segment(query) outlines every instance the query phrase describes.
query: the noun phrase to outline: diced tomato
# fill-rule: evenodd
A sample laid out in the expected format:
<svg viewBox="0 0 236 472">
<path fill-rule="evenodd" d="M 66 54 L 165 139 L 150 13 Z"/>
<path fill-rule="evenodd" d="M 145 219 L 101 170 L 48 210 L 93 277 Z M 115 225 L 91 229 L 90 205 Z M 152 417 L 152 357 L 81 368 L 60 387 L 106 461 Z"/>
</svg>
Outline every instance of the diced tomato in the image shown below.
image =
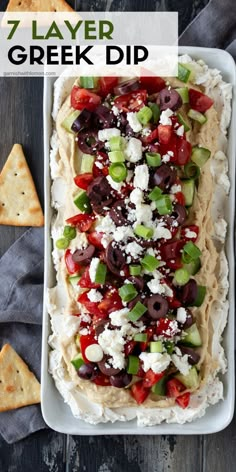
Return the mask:
<svg viewBox="0 0 236 472">
<path fill-rule="evenodd" d="M 92 344 L 97 344 L 97 342 L 93 334 L 89 334 L 87 335 L 81 335 L 80 338 L 80 347 L 82 356 L 85 362 L 89 362 L 90 361 L 86 358 L 85 351 L 88 346 Z"/>
<path fill-rule="evenodd" d="M 131 386 L 131 394 L 138 404 L 142 404 L 145 400 L 149 394 L 149 389 L 144 387 L 143 382 L 141 381 L 136 383 Z"/>
<path fill-rule="evenodd" d="M 146 103 L 147 99 L 147 94 L 146 90 L 140 90 L 133 92 L 116 97 L 114 101 L 114 105 L 119 109 L 127 112 L 128 111 L 137 111 L 141 109 Z"/>
<path fill-rule="evenodd" d="M 98 307 L 98 302 L 91 302 L 88 297 L 88 293 L 86 292 L 85 292 L 78 297 L 78 302 L 82 304 L 85 307 L 89 314 L 94 315 L 95 315 L 101 319 L 106 318 L 106 314 L 103 313 Z"/>
<path fill-rule="evenodd" d="M 176 258 L 172 260 L 173 259 L 169 260 L 171 259 L 164 261 L 166 262 L 166 266 L 171 269 L 174 270 L 176 270 L 182 267 L 183 265 L 182 261 L 181 256 L 180 256 L 176 257 Z"/>
<path fill-rule="evenodd" d="M 153 336 L 154 335 L 156 330 L 156 326 L 149 326 L 144 332 L 146 335 L 147 333 L 147 341 L 145 342 L 141 342 L 140 344 L 140 348 L 142 352 L 146 351 L 146 350 L 148 346 L 149 341 L 152 340 Z"/>
<path fill-rule="evenodd" d="M 157 128 L 153 130 L 149 135 L 142 137 L 142 142 L 145 144 L 150 144 L 154 141 L 158 140 L 159 135 L 158 132 L 158 128 Z M 159 152 L 159 150 L 156 151 Z"/>
<path fill-rule="evenodd" d="M 182 392 L 187 389 L 186 388 L 178 379 L 174 378 L 172 379 L 167 381 L 166 386 L 166 392 L 168 397 L 176 398 L 180 396 L 181 392 Z"/>
<path fill-rule="evenodd" d="M 190 392 L 187 392 L 181 395 L 176 398 L 176 403 L 180 405 L 178 406 L 182 406 L 180 407 L 184 409 L 189 405 L 190 397 Z"/>
<path fill-rule="evenodd" d="M 72 87 L 71 96 L 71 104 L 72 108 L 76 109 L 81 110 L 85 108 L 88 110 L 92 111 L 99 105 L 101 101 L 101 97 L 98 95 L 86 89 L 81 88 L 77 86 Z"/>
<path fill-rule="evenodd" d="M 170 158 L 169 162 L 171 163 L 175 163 L 177 158 L 177 137 L 175 133 L 172 133 L 169 141 L 168 144 L 160 144 L 160 146 L 159 151 L 162 156 L 167 154 L 170 150 L 171 152 L 171 154 L 169 154 Z"/>
<path fill-rule="evenodd" d="M 111 385 L 110 382 L 110 381 L 109 377 L 103 374 L 104 373 L 99 373 L 93 380 L 94 383 L 99 386 L 107 386 Z"/>
<path fill-rule="evenodd" d="M 130 341 L 129 341 L 125 344 L 124 349 L 125 357 L 128 357 L 133 351 L 137 344 L 138 343 L 132 340 Z"/>
<path fill-rule="evenodd" d="M 87 266 L 78 283 L 78 285 L 82 288 L 97 288 L 101 285 L 95 283 L 91 281 L 89 273 L 89 266 Z"/>
<path fill-rule="evenodd" d="M 185 198 L 183 193 L 181 192 L 177 192 L 176 194 L 175 192 L 175 196 L 174 194 L 176 200 L 180 205 L 185 206 Z"/>
<path fill-rule="evenodd" d="M 167 261 L 172 260 L 174 261 L 178 259 L 181 255 L 181 249 L 182 251 L 184 244 L 185 246 L 185 241 L 181 240 L 175 240 L 177 241 L 173 241 L 163 244 L 160 249 L 161 253 L 161 256 L 162 260 Z"/>
<path fill-rule="evenodd" d="M 177 152 L 176 161 L 175 161 L 177 165 L 184 165 L 188 163 L 190 159 L 192 150 L 192 146 L 191 146 L 190 142 L 189 142 L 183 138 L 179 137 L 177 137 Z"/>
<path fill-rule="evenodd" d="M 195 110 L 202 113 L 206 112 L 213 104 L 214 102 L 211 98 L 201 92 L 198 91 L 193 89 L 189 89 L 189 99 L 190 107 Z"/>
<path fill-rule="evenodd" d="M 146 373 L 144 378 L 143 383 L 144 388 L 150 388 L 154 385 L 164 376 L 164 372 L 160 373 L 156 373 L 151 369 L 149 369 Z"/>
<path fill-rule="evenodd" d="M 110 163 L 108 155 L 106 153 L 102 152 L 99 151 L 93 165 L 93 176 L 96 177 L 103 175 L 107 176 L 109 172 L 109 165 Z"/>
<path fill-rule="evenodd" d="M 171 138 L 172 132 L 172 126 L 170 125 L 164 125 L 160 124 L 159 126 L 158 124 L 158 136 L 160 144 L 168 144 Z"/>
<path fill-rule="evenodd" d="M 85 173 L 77 175 L 74 179 L 75 184 L 80 188 L 84 190 L 87 190 L 88 187 L 91 182 L 93 181 L 94 177 L 92 173 Z"/>
<path fill-rule="evenodd" d="M 122 301 L 116 288 L 111 288 L 106 291 L 104 295 L 103 299 L 98 305 L 99 309 L 109 314 L 114 311 L 122 309 L 123 307 Z"/>
<path fill-rule="evenodd" d="M 84 214 L 79 214 L 65 220 L 67 223 L 77 227 L 79 228 L 79 231 L 84 232 L 88 231 L 91 227 L 94 221 L 94 217 L 90 215 Z"/>
<path fill-rule="evenodd" d="M 173 294 L 172 297 L 166 297 L 169 305 L 169 308 L 176 309 L 174 308 L 178 308 L 182 306 L 181 302 L 177 299 L 176 291 L 175 286 L 174 288 L 172 283 L 172 285 L 168 282 L 164 282 L 167 283 L 170 287 L 171 289 Z"/>
<path fill-rule="evenodd" d="M 72 275 L 79 272 L 81 270 L 81 266 L 77 263 L 73 261 L 72 257 L 72 253 L 71 253 L 70 249 L 67 249 L 65 253 L 65 260 L 66 268 L 69 274 Z"/>
<path fill-rule="evenodd" d="M 155 76 L 141 76 L 140 79 L 141 88 L 147 90 L 148 94 L 152 94 L 158 92 L 164 88 L 165 88 L 165 81 L 161 77 Z"/>
<path fill-rule="evenodd" d="M 187 242 L 188 241 L 196 242 L 199 232 L 199 227 L 196 225 L 189 225 L 181 228 L 181 238 Z"/>
<path fill-rule="evenodd" d="M 112 93 L 114 88 L 118 83 L 118 77 L 101 77 L 99 80 L 99 93 L 102 97 L 106 97 L 109 93 Z"/>
<path fill-rule="evenodd" d="M 92 232 L 87 234 L 87 238 L 90 244 L 94 245 L 97 248 L 103 250 L 104 248 L 101 241 L 104 235 L 103 233 L 99 233 L 99 232 L 94 231 Z"/>
<path fill-rule="evenodd" d="M 171 338 L 179 332 L 179 330 L 176 324 L 176 327 L 173 327 L 173 320 L 171 320 L 167 318 L 161 318 L 157 321 L 156 334 L 158 335 L 162 335 L 167 338 Z"/>
</svg>

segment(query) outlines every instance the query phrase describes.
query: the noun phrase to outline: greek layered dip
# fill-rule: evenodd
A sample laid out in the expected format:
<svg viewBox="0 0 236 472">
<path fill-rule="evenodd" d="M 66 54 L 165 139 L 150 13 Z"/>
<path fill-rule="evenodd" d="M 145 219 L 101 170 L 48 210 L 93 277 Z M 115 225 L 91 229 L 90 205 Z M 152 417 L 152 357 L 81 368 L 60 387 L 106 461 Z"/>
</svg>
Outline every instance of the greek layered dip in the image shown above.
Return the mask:
<svg viewBox="0 0 236 472">
<path fill-rule="evenodd" d="M 227 316 L 228 267 L 224 252 L 226 230 L 223 209 L 229 188 L 225 151 L 227 144 L 226 132 L 230 119 L 231 85 L 223 82 L 219 71 L 210 69 L 201 61 L 195 62 L 188 56 L 181 56 L 177 78 L 144 77 L 127 79 L 112 77 L 81 77 L 74 79 L 60 77 L 55 85 L 53 118 L 55 124 L 51 149 L 52 201 L 55 212 L 52 224 L 53 254 L 57 283 L 49 292 L 48 306 L 52 324 L 50 369 L 59 390 L 75 416 L 92 423 L 138 418 L 138 425 L 153 425 L 163 421 L 183 423 L 203 415 L 207 406 L 223 399 L 223 386 L 217 375 L 227 369 L 224 353 L 220 343 Z"/>
</svg>

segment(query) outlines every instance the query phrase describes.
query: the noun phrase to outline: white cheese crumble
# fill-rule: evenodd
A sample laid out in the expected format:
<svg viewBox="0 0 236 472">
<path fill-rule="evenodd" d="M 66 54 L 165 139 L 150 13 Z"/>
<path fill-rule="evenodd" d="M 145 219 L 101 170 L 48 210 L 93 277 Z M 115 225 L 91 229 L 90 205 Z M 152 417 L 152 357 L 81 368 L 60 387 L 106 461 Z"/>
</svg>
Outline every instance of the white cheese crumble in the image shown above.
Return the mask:
<svg viewBox="0 0 236 472">
<path fill-rule="evenodd" d="M 130 254 L 132 257 L 136 258 L 142 253 L 143 249 L 136 241 L 128 243 L 125 249 L 126 254 Z"/>
<path fill-rule="evenodd" d="M 149 227 L 152 226 L 152 210 L 150 206 L 151 205 L 143 204 L 138 204 L 136 207 L 135 213 L 136 223 L 139 224 L 143 223 L 148 225 Z"/>
<path fill-rule="evenodd" d="M 98 337 L 98 342 L 105 354 L 111 356 L 111 362 L 113 367 L 119 369 L 123 369 L 125 366 L 125 361 L 124 348 L 125 340 L 122 335 L 120 329 L 109 329 L 107 326 L 102 333 Z"/>
<path fill-rule="evenodd" d="M 172 125 L 172 121 L 171 121 L 170 117 L 174 114 L 172 110 L 168 108 L 169 109 L 167 109 L 163 111 L 162 112 L 160 116 L 160 124 L 165 125 Z"/>
<path fill-rule="evenodd" d="M 181 185 L 179 185 L 175 184 L 171 186 L 170 191 L 171 194 L 175 194 L 179 192 L 181 192 Z"/>
<path fill-rule="evenodd" d="M 142 190 L 146 190 L 148 189 L 149 175 L 149 170 L 147 165 L 145 164 L 144 164 L 137 166 L 135 169 L 134 183 L 134 187 L 139 188 Z"/>
<path fill-rule="evenodd" d="M 165 227 L 161 224 L 158 224 L 154 229 L 154 233 L 153 238 L 154 240 L 159 239 L 171 239 L 172 237 L 171 232 Z"/>
<path fill-rule="evenodd" d="M 142 157 L 142 144 L 140 140 L 133 137 L 131 137 L 129 141 L 125 150 L 126 157 L 130 162 L 135 163 L 139 161 Z"/>
<path fill-rule="evenodd" d="M 120 192 L 123 185 L 123 182 L 121 182 L 119 183 L 114 181 L 110 175 L 109 174 L 106 178 L 112 188 L 117 191 Z"/>
<path fill-rule="evenodd" d="M 88 297 L 91 302 L 100 302 L 103 298 L 102 294 L 98 291 L 95 289 L 91 289 L 87 294 Z"/>
<path fill-rule="evenodd" d="M 169 365 L 171 361 L 171 357 L 166 353 L 163 354 L 159 353 L 152 353 L 142 352 L 139 357 L 143 363 L 143 369 L 146 373 L 150 368 L 153 372 L 157 373 L 160 373 L 166 370 Z"/>
<path fill-rule="evenodd" d="M 191 367 L 191 366 L 188 362 L 188 356 L 186 353 L 183 357 L 179 348 L 177 347 L 175 347 L 175 354 L 172 354 L 171 358 L 173 363 L 174 363 L 175 367 L 179 370 L 181 374 L 186 375 L 187 375 Z"/>
<path fill-rule="evenodd" d="M 92 258 L 91 263 L 89 269 L 89 274 L 91 281 L 91 282 L 95 282 L 96 273 L 98 266 L 100 262 L 99 258 Z"/>
<path fill-rule="evenodd" d="M 114 105 L 113 107 L 112 105 L 112 111 L 115 116 L 118 116 L 120 112 L 118 108 Z"/>
<path fill-rule="evenodd" d="M 128 113 L 127 114 L 127 119 L 130 126 L 135 133 L 138 132 L 140 132 L 142 130 L 142 126 L 138 119 L 137 115 L 138 114 L 134 112 L 130 112 Z"/>
<path fill-rule="evenodd" d="M 197 238 L 197 233 L 193 231 L 192 231 L 188 228 L 186 228 L 185 231 L 185 237 L 190 239 L 193 238 Z"/>
<path fill-rule="evenodd" d="M 185 308 L 183 307 L 179 307 L 177 310 L 177 321 L 183 324 L 186 322 L 187 316 L 187 312 Z"/>
<path fill-rule="evenodd" d="M 98 137 L 99 141 L 106 141 L 110 139 L 112 137 L 116 136 L 120 136 L 121 132 L 116 128 L 106 128 L 108 129 L 99 130 L 98 133 Z"/>
<path fill-rule="evenodd" d="M 182 125 L 176 130 L 176 134 L 179 136 L 183 136 L 184 134 L 184 126 Z"/>
<path fill-rule="evenodd" d="M 130 193 L 129 197 L 131 202 L 132 203 L 136 205 L 141 204 L 143 200 L 143 191 L 141 189 L 137 188 L 136 188 Z"/>
<path fill-rule="evenodd" d="M 121 226 L 117 227 L 113 235 L 114 240 L 117 242 L 124 241 L 128 239 L 130 237 L 134 237 L 134 234 L 132 228 L 129 226 Z"/>
</svg>

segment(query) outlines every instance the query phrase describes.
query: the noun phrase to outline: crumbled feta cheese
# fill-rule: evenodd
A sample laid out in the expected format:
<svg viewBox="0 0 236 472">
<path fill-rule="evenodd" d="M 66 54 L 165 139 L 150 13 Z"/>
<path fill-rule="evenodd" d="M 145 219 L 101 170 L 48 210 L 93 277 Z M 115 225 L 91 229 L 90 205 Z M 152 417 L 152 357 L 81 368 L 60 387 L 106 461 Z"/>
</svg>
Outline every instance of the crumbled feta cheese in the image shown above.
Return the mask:
<svg viewBox="0 0 236 472">
<path fill-rule="evenodd" d="M 134 237 L 134 234 L 132 228 L 129 226 L 120 226 L 118 227 L 117 227 L 114 233 L 113 237 L 116 242 L 125 241 L 130 237 Z"/>
<path fill-rule="evenodd" d="M 179 185 L 175 184 L 171 186 L 170 191 L 171 194 L 175 194 L 179 192 L 181 192 L 181 185 Z"/>
<path fill-rule="evenodd" d="M 114 326 L 124 326 L 129 321 L 128 318 L 129 309 L 125 308 L 123 309 L 112 312 L 109 316 L 109 317 L 111 320 L 111 324 Z M 130 281 L 129 282 L 130 284 Z"/>
<path fill-rule="evenodd" d="M 123 369 L 125 366 L 125 361 L 124 348 L 125 340 L 123 337 L 120 329 L 110 329 L 107 326 L 102 333 L 98 337 L 98 342 L 105 354 L 111 356 L 111 362 L 113 367 L 119 369 Z"/>
<path fill-rule="evenodd" d="M 148 189 L 149 177 L 149 170 L 147 165 L 145 164 L 141 164 L 143 165 L 140 165 L 135 168 L 134 187 L 140 188 L 142 190 L 146 190 Z"/>
<path fill-rule="evenodd" d="M 138 132 L 140 132 L 142 130 L 142 126 L 138 119 L 137 115 L 138 114 L 134 112 L 130 112 L 128 113 L 127 114 L 127 119 L 130 126 L 135 133 Z"/>
<path fill-rule="evenodd" d="M 146 127 L 145 126 L 142 130 L 141 134 L 143 135 L 141 136 L 149 136 L 151 133 L 152 132 L 150 128 Z"/>
<path fill-rule="evenodd" d="M 176 134 L 179 136 L 183 136 L 184 134 L 184 126 L 182 125 L 179 127 L 178 128 L 176 131 Z"/>
<path fill-rule="evenodd" d="M 146 373 L 150 368 L 153 372 L 158 373 L 160 373 L 166 370 L 169 365 L 171 361 L 171 357 L 166 353 L 163 354 L 159 353 L 152 353 L 142 352 L 139 357 L 143 363 L 143 369 Z"/>
<path fill-rule="evenodd" d="M 142 157 L 142 144 L 140 140 L 133 137 L 131 137 L 129 141 L 125 150 L 126 157 L 130 162 L 135 163 L 139 161 Z"/>
<path fill-rule="evenodd" d="M 193 231 L 192 231 L 188 228 L 186 228 L 185 231 L 185 237 L 190 239 L 193 238 L 197 238 L 197 233 Z"/>
<path fill-rule="evenodd" d="M 167 163 L 170 161 L 170 156 L 167 152 L 167 154 L 164 154 L 162 157 L 162 162 Z"/>
<path fill-rule="evenodd" d="M 112 188 L 117 191 L 120 192 L 123 185 L 123 182 L 121 182 L 119 183 L 114 181 L 110 175 L 109 174 L 106 178 Z"/>
<path fill-rule="evenodd" d="M 139 244 L 134 241 L 135 242 L 128 243 L 125 249 L 126 254 L 130 254 L 132 257 L 136 258 L 142 253 L 143 249 Z"/>
<path fill-rule="evenodd" d="M 91 302 L 100 302 L 103 298 L 102 294 L 98 291 L 95 289 L 91 289 L 87 294 L 88 297 Z"/>
<path fill-rule="evenodd" d="M 116 227 L 113 221 L 109 215 L 106 215 L 106 216 L 100 219 L 98 225 L 96 225 L 96 231 L 99 232 L 107 234 L 111 234 L 115 233 L 116 229 Z"/>
<path fill-rule="evenodd" d="M 185 308 L 183 307 L 181 307 L 177 309 L 177 321 L 183 324 L 186 322 L 187 316 L 187 312 Z"/>
<path fill-rule="evenodd" d="M 141 205 L 137 205 L 135 212 L 136 222 L 137 224 L 141 224 L 142 223 L 147 224 L 148 227 L 152 226 L 152 210 L 150 206 L 151 205 L 143 204 L 139 204 Z"/>
<path fill-rule="evenodd" d="M 115 116 L 118 116 L 120 112 L 120 111 L 115 105 L 112 107 L 112 111 Z"/>
<path fill-rule="evenodd" d="M 111 137 L 116 136 L 120 136 L 121 132 L 116 128 L 105 128 L 107 129 L 99 130 L 98 133 L 98 137 L 99 141 L 106 141 L 110 139 Z"/>
<path fill-rule="evenodd" d="M 165 125 L 172 125 L 172 122 L 170 118 L 173 114 L 173 111 L 168 108 L 169 109 L 167 109 L 163 111 L 162 112 L 160 116 L 160 124 Z"/>
<path fill-rule="evenodd" d="M 96 273 L 98 266 L 100 262 L 99 258 L 92 258 L 89 269 L 89 274 L 91 281 L 91 282 L 95 282 Z"/>
<path fill-rule="evenodd" d="M 79 330 L 79 334 L 83 336 L 85 336 L 89 334 L 89 330 L 87 328 L 83 328 Z"/>
<path fill-rule="evenodd" d="M 100 169 L 104 169 L 102 168 L 104 167 L 102 163 L 96 160 L 94 164 L 96 164 L 94 165 Z"/>
<path fill-rule="evenodd" d="M 171 239 L 172 237 L 171 233 L 167 228 L 160 224 L 158 224 L 154 229 L 154 233 L 153 238 L 154 240 L 159 239 Z"/>
<path fill-rule="evenodd" d="M 143 191 L 141 189 L 137 188 L 135 188 L 130 194 L 130 200 L 133 204 L 137 205 L 142 203 L 143 199 Z"/>
<path fill-rule="evenodd" d="M 183 357 L 179 348 L 177 347 L 175 348 L 175 352 L 171 357 L 172 361 L 177 369 L 179 370 L 181 374 L 186 375 L 187 375 L 191 367 L 191 366 L 188 361 L 188 356 L 186 353 Z"/>
</svg>

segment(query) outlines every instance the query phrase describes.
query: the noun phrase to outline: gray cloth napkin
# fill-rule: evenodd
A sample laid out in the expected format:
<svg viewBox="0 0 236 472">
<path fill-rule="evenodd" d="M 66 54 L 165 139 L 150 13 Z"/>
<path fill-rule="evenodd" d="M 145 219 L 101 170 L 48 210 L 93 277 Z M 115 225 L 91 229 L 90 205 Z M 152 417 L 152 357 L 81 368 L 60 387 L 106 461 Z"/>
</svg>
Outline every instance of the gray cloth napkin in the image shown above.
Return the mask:
<svg viewBox="0 0 236 472">
<path fill-rule="evenodd" d="M 10 248 L 0 259 L 0 275 L 1 279 L 0 290 L 0 348 L 6 343 L 10 343 L 24 360 L 40 381 L 41 343 L 42 306 L 43 298 L 43 255 L 44 245 L 43 228 L 31 228 L 24 233 Z M 34 405 L 7 412 L 0 413 L 0 433 L 8 443 L 12 443 L 21 439 L 38 430 L 46 427 L 41 414 L 40 405 Z"/>
</svg>

